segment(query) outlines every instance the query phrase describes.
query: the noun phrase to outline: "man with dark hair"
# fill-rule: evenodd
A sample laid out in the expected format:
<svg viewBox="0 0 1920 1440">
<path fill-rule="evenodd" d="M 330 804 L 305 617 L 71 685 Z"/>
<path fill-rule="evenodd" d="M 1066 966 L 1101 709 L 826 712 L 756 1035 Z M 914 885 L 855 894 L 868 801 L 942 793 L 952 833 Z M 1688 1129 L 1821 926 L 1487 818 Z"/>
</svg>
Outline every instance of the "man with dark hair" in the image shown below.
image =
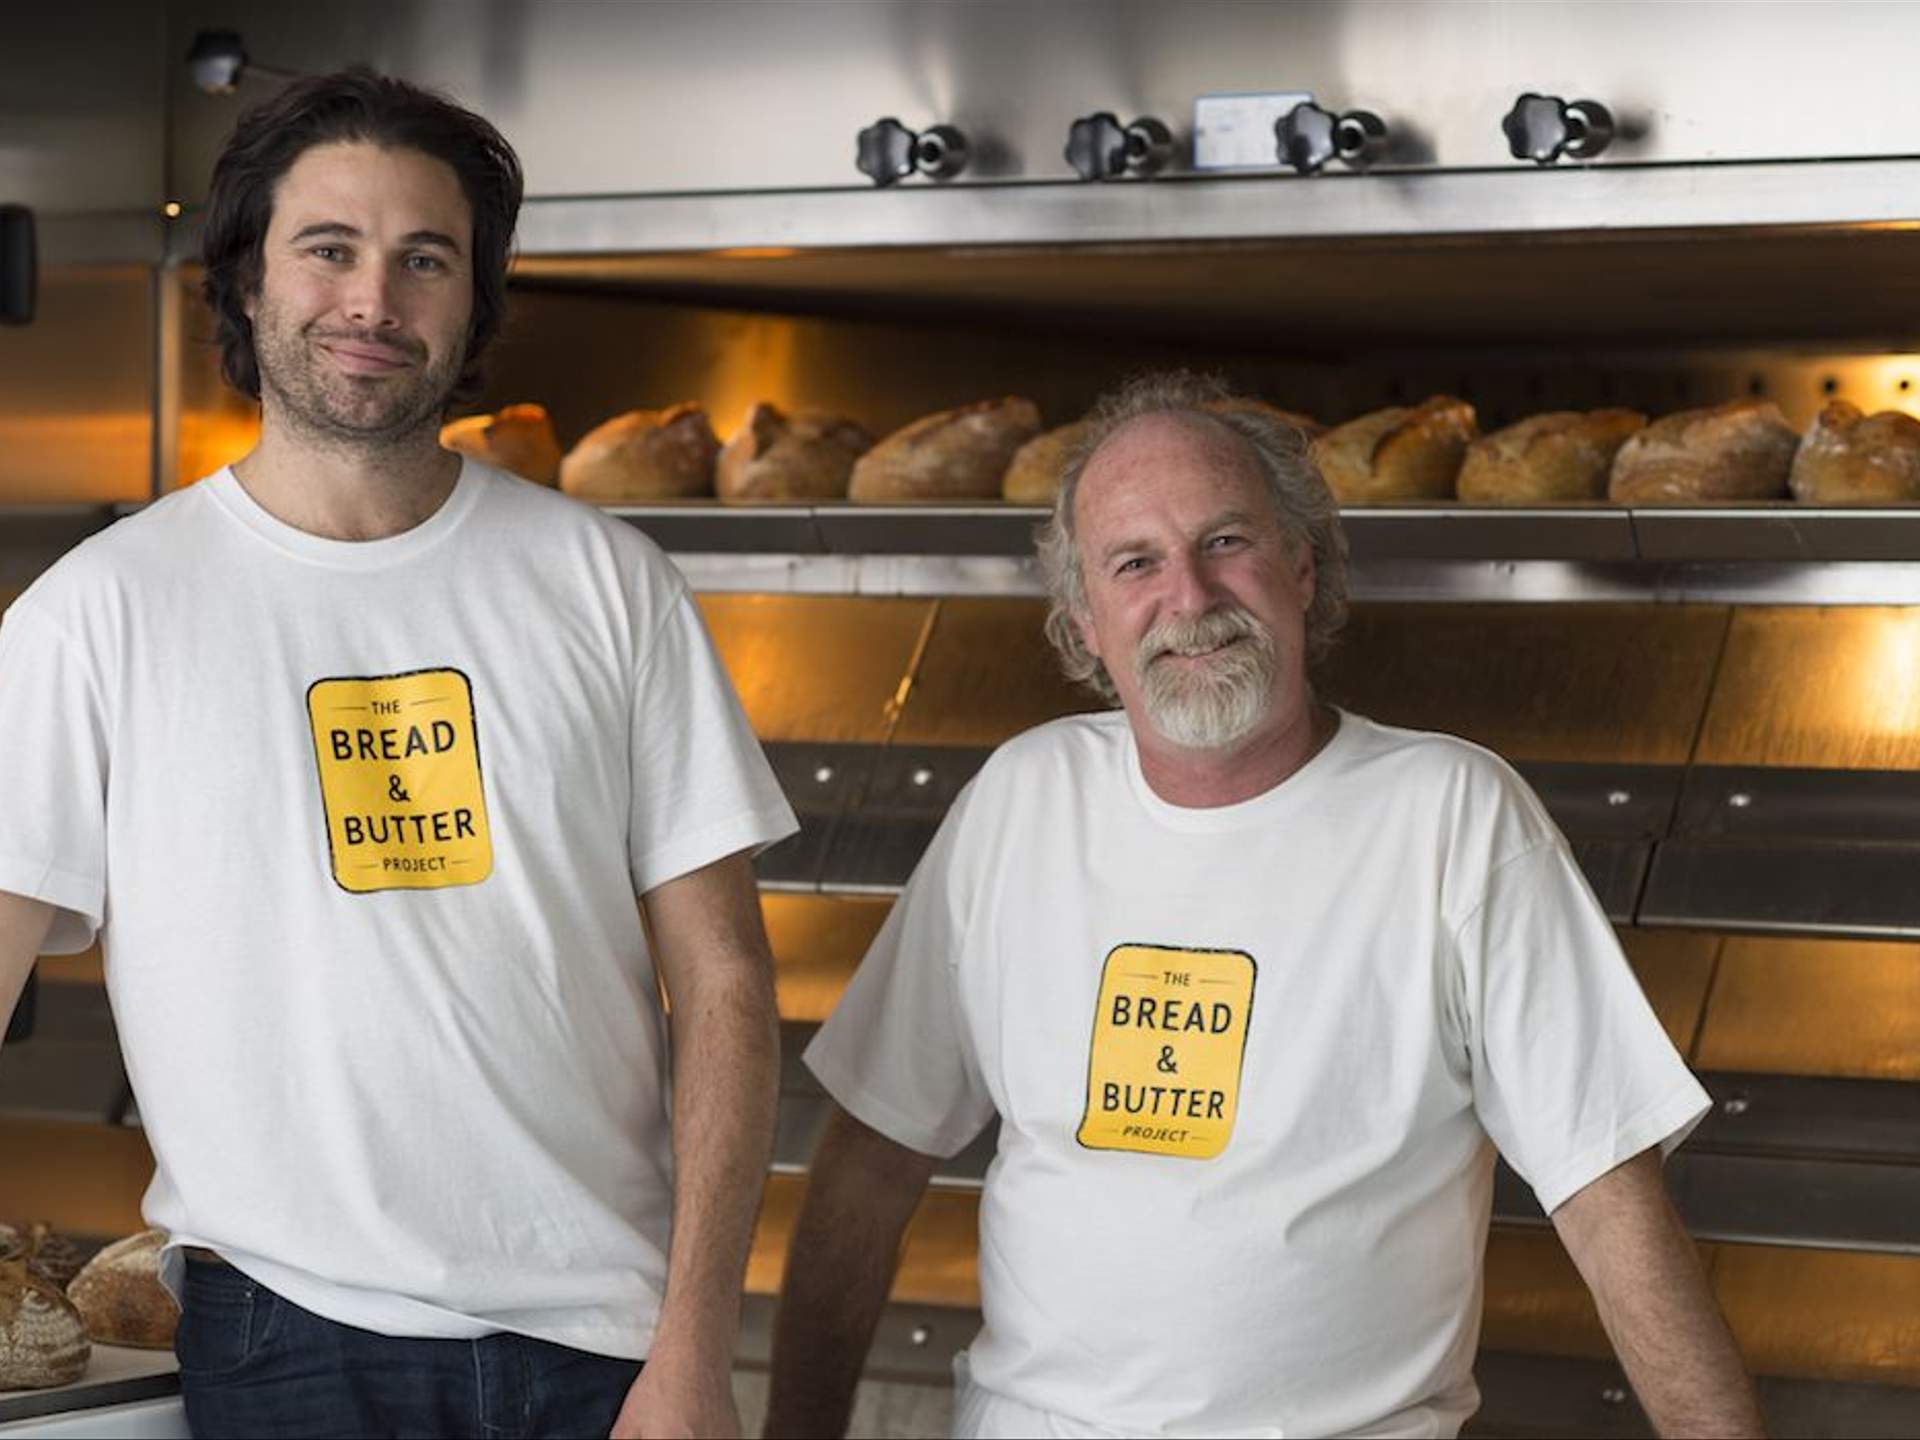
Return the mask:
<svg viewBox="0 0 1920 1440">
<path fill-rule="evenodd" d="M 237 464 L 113 527 L 64 558 L 13 605 L 0 632 L 0 1006 L 10 1007 L 34 955 L 103 943 L 107 984 L 157 1168 L 143 1210 L 171 1235 L 162 1270 L 184 1305 L 176 1349 L 195 1434 L 716 1434 L 738 1430 L 729 1389 L 740 1280 L 772 1131 L 778 1053 L 770 967 L 748 855 L 794 825 L 677 573 L 638 532 L 589 508 L 438 448 L 437 426 L 499 326 L 521 177 L 512 149 L 481 119 L 412 86 L 358 71 L 301 82 L 242 118 L 216 169 L 206 222 L 207 293 L 220 320 L 227 377 L 262 403 L 260 444 Z"/>
<path fill-rule="evenodd" d="M 1707 1098 L 1667 1041 L 1561 837 L 1519 777 L 1488 752 L 1453 738 L 1384 727 L 1317 702 L 1308 673 L 1344 618 L 1346 548 L 1336 507 L 1296 431 L 1186 376 L 1145 379 L 1105 402 L 1063 481 L 1040 551 L 1054 601 L 1047 628 L 1067 669 L 1121 708 L 1043 725 L 1000 748 L 958 800 L 806 1060 L 838 1103 L 815 1157 L 778 1311 L 768 1435 L 840 1434 L 908 1221 L 940 1157 L 957 1153 L 997 1114 L 1001 1128 L 979 1215 L 982 1330 L 957 1367 L 956 1435 L 1452 1436 L 1476 1405 L 1472 1372 L 1496 1145 L 1532 1185 L 1589 1285 L 1629 1375 L 1663 1435 L 1757 1434 L 1760 1420 L 1735 1347 L 1663 1189 L 1658 1160 L 1703 1115 Z"/>
</svg>

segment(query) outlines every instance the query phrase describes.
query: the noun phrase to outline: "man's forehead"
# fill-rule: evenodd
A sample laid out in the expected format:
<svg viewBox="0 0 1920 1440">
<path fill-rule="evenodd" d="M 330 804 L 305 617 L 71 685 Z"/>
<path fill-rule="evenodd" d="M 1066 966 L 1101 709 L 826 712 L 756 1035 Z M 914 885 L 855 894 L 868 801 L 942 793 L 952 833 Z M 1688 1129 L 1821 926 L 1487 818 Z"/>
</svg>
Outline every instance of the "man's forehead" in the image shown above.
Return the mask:
<svg viewBox="0 0 1920 1440">
<path fill-rule="evenodd" d="M 1075 499 L 1076 519 L 1082 526 L 1105 515 L 1134 512 L 1152 504 L 1189 502 L 1202 506 L 1264 493 L 1264 480 L 1248 441 L 1208 417 L 1158 414 L 1131 420 L 1110 435 L 1086 464 Z"/>
<path fill-rule="evenodd" d="M 437 230 L 453 234 L 464 244 L 471 227 L 471 211 L 456 174 L 444 161 L 411 148 L 383 147 L 368 142 L 346 141 L 312 146 L 297 157 L 275 187 L 272 229 L 289 233 L 313 225 L 340 224 L 363 230 L 376 226 L 383 231 Z"/>
</svg>

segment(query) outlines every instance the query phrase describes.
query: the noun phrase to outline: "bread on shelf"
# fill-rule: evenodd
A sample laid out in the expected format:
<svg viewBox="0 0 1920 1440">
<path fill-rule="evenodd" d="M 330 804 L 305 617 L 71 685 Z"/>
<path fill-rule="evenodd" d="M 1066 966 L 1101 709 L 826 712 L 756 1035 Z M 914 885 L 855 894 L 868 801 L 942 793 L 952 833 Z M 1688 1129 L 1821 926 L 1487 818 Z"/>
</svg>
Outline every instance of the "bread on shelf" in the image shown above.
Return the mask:
<svg viewBox="0 0 1920 1440">
<path fill-rule="evenodd" d="M 180 1312 L 173 1298 L 160 1281 L 159 1260 L 167 1239 L 165 1231 L 148 1230 L 105 1246 L 73 1279 L 66 1293 L 85 1323 L 87 1335 L 96 1343 L 143 1348 L 171 1347 Z"/>
<path fill-rule="evenodd" d="M 1469 502 L 1519 504 L 1606 500 L 1614 458 L 1624 442 L 1647 425 L 1647 416 L 1630 409 L 1610 408 L 1584 412 L 1558 411 L 1535 415 L 1470 443 L 1458 477 L 1457 498 Z"/>
<path fill-rule="evenodd" d="M 1766 400 L 1744 399 L 1712 407 L 1687 410 L 1656 420 L 1624 442 L 1615 458 L 1609 484 L 1609 498 L 1627 504 L 1676 504 L 1766 500 L 1784 497 L 1799 437 L 1773 402 Z"/>
<path fill-rule="evenodd" d="M 1920 502 L 1920 421 L 1900 411 L 1884 411 L 1868 416 L 1848 400 L 1834 398 L 1821 411 L 1796 450 L 1790 473 L 1790 489 L 1796 501 L 1816 505 L 1888 504 Z"/>
<path fill-rule="evenodd" d="M 444 424 L 439 436 L 442 447 L 509 471 L 535 483 L 552 486 L 556 483 L 562 454 L 548 411 L 536 403 L 508 405 L 498 412 L 467 417 Z"/>
<path fill-rule="evenodd" d="M 1001 498 L 1004 474 L 1018 449 L 1040 432 L 1040 414 L 1032 400 L 1008 396 L 924 416 L 881 440 L 854 465 L 848 497 L 861 502 L 946 501 Z"/>
<path fill-rule="evenodd" d="M 734 502 L 844 499 L 856 459 L 873 446 L 873 436 L 857 422 L 825 411 L 809 409 L 786 412 L 771 403 L 756 403 L 741 427 L 721 450 L 717 464 L 715 488 L 720 500 Z"/>
<path fill-rule="evenodd" d="M 0 1390 L 51 1387 L 68 1384 L 82 1377 L 91 1351 L 83 1319 L 72 1302 L 58 1288 L 32 1272 L 24 1255 L 0 1261 Z"/>
<path fill-rule="evenodd" d="M 712 495 L 720 445 L 704 410 L 696 404 L 680 404 L 657 410 L 634 410 L 615 416 L 588 433 L 560 462 L 559 488 L 576 498 L 602 503 L 635 503 L 659 500 L 699 498 Z"/>
<path fill-rule="evenodd" d="M 1011 503 L 1029 505 L 1053 505 L 1065 465 L 1093 431 L 1094 421 L 1081 420 L 1045 431 L 1024 443 L 1014 454 L 1002 478 L 1001 497 Z"/>
<path fill-rule="evenodd" d="M 1387 407 L 1330 429 L 1312 441 L 1311 452 L 1334 496 L 1342 503 L 1400 502 L 1451 499 L 1465 451 L 1478 432 L 1474 407 L 1453 397 L 1435 396 L 1414 407 Z"/>
</svg>

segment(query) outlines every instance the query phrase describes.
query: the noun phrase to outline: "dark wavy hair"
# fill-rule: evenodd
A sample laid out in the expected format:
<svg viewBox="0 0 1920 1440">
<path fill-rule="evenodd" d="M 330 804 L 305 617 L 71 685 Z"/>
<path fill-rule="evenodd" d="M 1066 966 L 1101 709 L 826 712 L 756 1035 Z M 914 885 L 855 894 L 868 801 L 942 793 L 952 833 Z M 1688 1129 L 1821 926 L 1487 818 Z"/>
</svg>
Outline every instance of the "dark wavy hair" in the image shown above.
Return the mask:
<svg viewBox="0 0 1920 1440">
<path fill-rule="evenodd" d="M 440 95 L 362 67 L 300 80 L 242 114 L 214 168 L 203 230 L 204 296 L 218 320 L 223 373 L 230 384 L 255 400 L 260 397 L 260 376 L 245 304 L 257 295 L 263 274 L 263 249 L 278 183 L 305 150 L 332 142 L 368 142 L 388 149 L 412 149 L 444 162 L 455 172 L 472 214 L 473 302 L 464 364 L 452 401 L 470 400 L 479 392 L 480 357 L 503 324 L 511 243 L 524 188 L 521 165 L 511 146 L 489 122 Z"/>
</svg>

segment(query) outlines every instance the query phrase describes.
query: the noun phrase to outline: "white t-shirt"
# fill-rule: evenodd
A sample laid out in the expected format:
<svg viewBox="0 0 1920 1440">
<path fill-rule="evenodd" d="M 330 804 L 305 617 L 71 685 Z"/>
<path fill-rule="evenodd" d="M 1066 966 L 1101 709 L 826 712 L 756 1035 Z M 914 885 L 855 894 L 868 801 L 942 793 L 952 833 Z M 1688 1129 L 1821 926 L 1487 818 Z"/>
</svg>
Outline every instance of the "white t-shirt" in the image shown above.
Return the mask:
<svg viewBox="0 0 1920 1440">
<path fill-rule="evenodd" d="M 0 633 L 0 887 L 59 906 L 51 950 L 82 949 L 100 928 L 108 992 L 157 1167 L 144 1216 L 327 1318 L 390 1334 L 461 1337 L 511 1330 L 614 1356 L 645 1356 L 665 1279 L 672 1183 L 665 1025 L 635 895 L 795 826 L 678 574 L 636 530 L 569 499 L 469 461 L 441 510 L 405 534 L 364 544 L 323 539 L 281 524 L 224 471 L 91 538 L 48 571 L 9 609 Z"/>
<path fill-rule="evenodd" d="M 1166 804 L 1145 784 L 1125 717 L 1117 712 L 1046 724 L 1001 748 L 961 796 L 806 1060 L 856 1118 L 921 1153 L 953 1154 L 999 1114 L 999 1143 L 982 1194 L 979 1258 L 984 1326 L 967 1359 L 979 1394 L 961 1396 L 961 1424 L 977 1433 L 1025 1433 L 1041 1418 L 1058 1434 L 1452 1435 L 1478 1402 L 1472 1377 L 1495 1144 L 1550 1209 L 1645 1147 L 1677 1144 L 1708 1103 L 1656 1021 L 1562 838 L 1518 776 L 1489 752 L 1448 737 L 1391 729 L 1348 714 L 1320 754 L 1273 790 L 1234 806 L 1191 810 Z"/>
</svg>

